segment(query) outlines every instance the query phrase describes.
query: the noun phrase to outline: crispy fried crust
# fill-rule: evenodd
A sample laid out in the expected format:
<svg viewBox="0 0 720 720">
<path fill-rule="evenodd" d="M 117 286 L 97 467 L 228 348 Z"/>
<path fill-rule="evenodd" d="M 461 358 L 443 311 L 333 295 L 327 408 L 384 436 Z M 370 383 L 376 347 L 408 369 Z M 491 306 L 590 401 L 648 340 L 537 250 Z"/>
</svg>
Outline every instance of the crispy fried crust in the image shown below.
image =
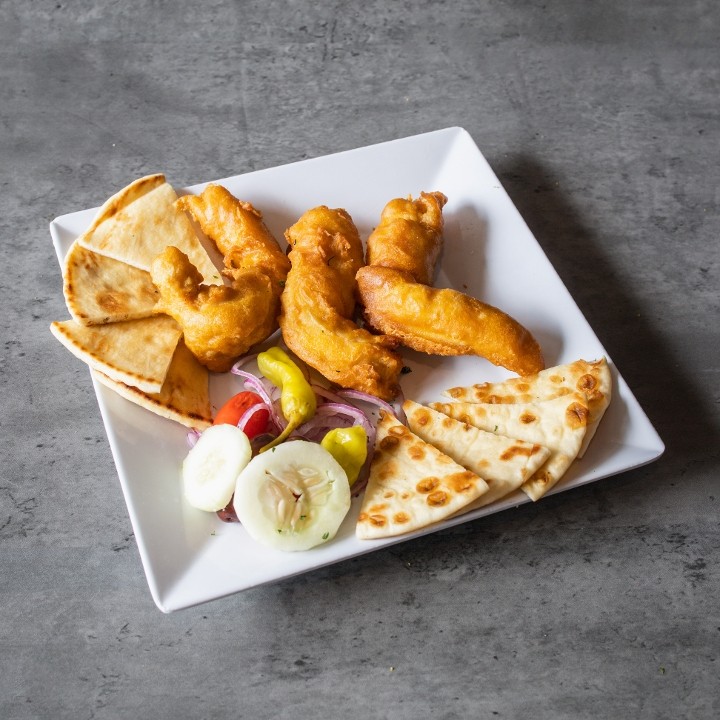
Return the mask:
<svg viewBox="0 0 720 720">
<path fill-rule="evenodd" d="M 267 338 L 275 329 L 277 296 L 268 275 L 247 270 L 236 279 L 233 287 L 204 285 L 200 274 L 181 251 L 172 246 L 165 249 L 154 261 L 151 268 L 151 276 L 160 293 L 157 309 L 174 318 L 182 329 L 186 345 L 202 364 L 212 371 L 226 372 L 237 359 L 254 345 Z"/>
<path fill-rule="evenodd" d="M 292 265 L 281 300 L 282 308 L 280 324 L 285 342 L 296 355 L 331 381 L 343 386 L 367 392 L 387 400 L 393 399 L 399 391 L 398 380 L 403 361 L 394 348 L 397 342 L 387 337 L 370 334 L 352 320 L 355 307 L 355 275 L 363 261 L 362 244 L 352 218 L 343 210 L 320 206 L 305 213 L 285 234 L 291 249 L 289 256 Z"/>
<path fill-rule="evenodd" d="M 439 192 L 422 193 L 417 200 L 399 198 L 391 200 L 382 211 L 380 223 L 367 240 L 367 264 L 392 268 L 409 273 L 417 283 L 432 284 L 436 264 L 442 249 L 443 235 L 443 220 L 442 209 L 447 201 L 446 196 Z"/>
<path fill-rule="evenodd" d="M 177 207 L 186 211 L 191 215 L 224 256 L 225 274 L 233 279 L 247 270 L 264 273 L 269 277 L 278 296 L 282 293 L 283 284 L 290 267 L 290 262 L 263 221 L 261 212 L 248 202 L 237 199 L 223 186 L 210 184 L 198 195 L 182 195 L 176 202 Z"/>
<path fill-rule="evenodd" d="M 360 296 L 365 307 L 365 321 L 379 331 L 398 338 L 402 344 L 421 352 L 442 355 L 479 355 L 498 365 L 522 375 L 528 375 L 543 369 L 544 363 L 540 347 L 530 333 L 515 320 L 498 309 L 457 291 L 449 289 L 437 289 L 415 282 L 409 274 L 385 267 L 367 266 L 358 270 L 357 279 Z"/>
<path fill-rule="evenodd" d="M 199 196 L 189 195 L 178 198 L 176 207 L 189 213 L 224 256 L 224 274 L 231 279 L 231 286 L 207 286 L 184 254 L 175 248 L 168 248 L 154 260 L 151 270 L 152 278 L 161 295 L 157 309 L 172 316 L 182 327 L 187 346 L 204 366 L 215 372 L 226 372 L 237 359 L 254 345 L 268 338 L 278 327 L 277 319 L 280 311 L 280 299 L 290 262 L 264 223 L 260 212 L 249 203 L 237 199 L 224 187 L 210 184 Z"/>
</svg>

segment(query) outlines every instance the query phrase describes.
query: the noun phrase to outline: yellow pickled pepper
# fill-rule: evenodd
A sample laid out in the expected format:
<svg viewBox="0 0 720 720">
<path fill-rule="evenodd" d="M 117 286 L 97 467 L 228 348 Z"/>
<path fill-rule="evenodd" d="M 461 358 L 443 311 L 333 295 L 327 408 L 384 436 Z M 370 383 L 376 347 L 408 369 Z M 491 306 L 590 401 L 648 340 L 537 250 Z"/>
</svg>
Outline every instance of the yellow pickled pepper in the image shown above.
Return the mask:
<svg viewBox="0 0 720 720">
<path fill-rule="evenodd" d="M 273 347 L 268 350 L 260 353 L 257 359 L 259 370 L 266 378 L 281 390 L 281 410 L 288 424 L 280 435 L 262 448 L 259 452 L 264 452 L 285 440 L 295 429 L 314 416 L 317 406 L 317 401 L 315 393 L 298 365 L 279 347 Z"/>
<path fill-rule="evenodd" d="M 321 444 L 337 461 L 346 472 L 350 486 L 356 481 L 367 457 L 367 434 L 362 426 L 354 426 L 347 428 L 336 428 L 330 431 L 323 437 Z"/>
</svg>

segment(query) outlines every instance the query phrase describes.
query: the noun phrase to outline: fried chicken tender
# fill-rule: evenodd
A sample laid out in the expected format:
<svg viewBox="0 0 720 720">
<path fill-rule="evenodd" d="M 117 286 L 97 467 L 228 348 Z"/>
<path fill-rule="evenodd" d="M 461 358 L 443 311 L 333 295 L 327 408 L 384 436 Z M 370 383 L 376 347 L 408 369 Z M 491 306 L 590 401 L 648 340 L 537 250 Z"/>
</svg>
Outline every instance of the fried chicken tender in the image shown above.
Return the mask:
<svg viewBox="0 0 720 720">
<path fill-rule="evenodd" d="M 365 306 L 365 319 L 370 326 L 398 339 L 403 345 L 424 353 L 442 355 L 479 355 L 522 376 L 532 374 L 544 368 L 542 353 L 535 339 L 523 326 L 499 309 L 452 289 L 439 289 L 415 282 L 410 274 L 385 267 L 367 266 L 360 269 L 356 275 L 360 295 Z"/>
<path fill-rule="evenodd" d="M 443 239 L 442 235 L 444 222 L 442 210 L 448 198 L 440 192 L 422 193 L 417 200 L 399 198 L 391 200 L 382 211 L 380 223 L 367 240 L 367 265 L 388 267 L 407 272 L 418 282 L 430 285 L 433 281 L 435 266 L 442 250 Z"/>
<path fill-rule="evenodd" d="M 240 356 L 272 333 L 276 324 L 276 314 L 273 310 L 276 298 L 276 291 L 268 275 L 250 270 L 236 276 L 233 286 L 203 285 L 203 278 L 185 254 L 174 246 L 168 246 L 151 264 L 151 276 L 161 295 L 156 309 L 173 317 L 182 328 L 186 345 L 199 361 L 211 371 L 226 372 Z"/>
<path fill-rule="evenodd" d="M 405 346 L 424 353 L 442 355 L 478 355 L 521 375 L 532 374 L 544 368 L 542 353 L 535 339 L 522 325 L 500 310 L 458 291 L 430 287 L 442 244 L 442 209 L 447 199 L 440 193 L 423 193 L 417 201 L 401 199 L 391 200 L 383 210 L 379 224 L 368 240 L 368 265 L 357 272 L 358 291 L 367 325 L 375 330 L 396 338 Z"/>
<path fill-rule="evenodd" d="M 279 297 L 282 292 L 285 279 L 290 268 L 290 261 L 264 223 L 260 212 L 250 203 L 237 199 L 223 186 L 210 184 L 198 195 L 179 196 L 175 206 L 188 212 L 200 226 L 202 230 L 224 256 L 225 275 L 233 279 L 247 270 L 265 273 L 271 280 Z"/>
<path fill-rule="evenodd" d="M 399 391 L 399 377 L 403 364 L 400 355 L 394 351 L 397 341 L 380 335 L 373 335 L 352 320 L 355 309 L 356 273 L 363 264 L 363 248 L 358 232 L 348 213 L 343 210 L 320 206 L 306 212 L 285 234 L 291 249 L 289 255 L 291 266 L 281 300 L 280 326 L 287 346 L 301 359 L 331 381 L 345 387 L 367 392 L 386 400 L 392 400 Z"/>
<path fill-rule="evenodd" d="M 261 213 L 249 203 L 237 199 L 224 187 L 210 184 L 200 195 L 181 196 L 176 202 L 177 207 L 188 212 L 224 256 L 224 275 L 230 279 L 230 286 L 203 286 L 201 276 L 183 253 L 174 247 L 167 247 L 152 264 L 151 277 L 161 295 L 156 310 L 172 316 L 182 328 L 187 346 L 200 362 L 214 372 L 226 372 L 242 354 L 277 330 L 280 300 L 290 263 L 287 257 L 263 222 Z"/>
</svg>

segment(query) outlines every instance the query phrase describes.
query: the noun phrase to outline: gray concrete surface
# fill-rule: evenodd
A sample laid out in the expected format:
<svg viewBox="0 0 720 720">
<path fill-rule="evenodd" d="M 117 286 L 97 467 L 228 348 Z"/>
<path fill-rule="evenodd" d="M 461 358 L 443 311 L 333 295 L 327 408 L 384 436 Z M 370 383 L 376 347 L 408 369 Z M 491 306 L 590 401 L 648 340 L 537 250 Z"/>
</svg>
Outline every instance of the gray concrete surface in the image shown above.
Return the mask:
<svg viewBox="0 0 720 720">
<path fill-rule="evenodd" d="M 706 719 L 720 717 L 719 343 L 720 11 L 712 0 L 609 2 L 288 2 L 117 2 L 3 0 L 0 7 L 0 222 L 3 321 L 0 516 L 0 717 L 69 719 L 290 718 L 582 718 Z M 178 184 L 188 184 L 450 126 L 463 125 L 482 149 L 668 446 L 664 459 L 643 469 L 327 569 L 166 616 L 151 601 L 86 369 L 51 339 L 47 324 L 64 315 L 60 276 L 46 226 L 58 214 L 99 204 L 113 188 L 160 167 Z"/>
</svg>

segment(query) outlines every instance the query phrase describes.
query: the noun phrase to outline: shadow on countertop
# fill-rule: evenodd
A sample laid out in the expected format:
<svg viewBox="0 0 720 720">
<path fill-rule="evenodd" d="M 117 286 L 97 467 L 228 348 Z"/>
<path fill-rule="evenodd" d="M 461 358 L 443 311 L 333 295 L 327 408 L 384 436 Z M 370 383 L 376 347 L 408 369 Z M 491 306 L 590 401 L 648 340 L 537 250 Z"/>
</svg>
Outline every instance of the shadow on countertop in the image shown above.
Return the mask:
<svg viewBox="0 0 720 720">
<path fill-rule="evenodd" d="M 586 223 L 551 171 L 531 157 L 519 155 L 496 164 L 495 170 L 503 185 L 583 313 L 605 347 L 666 445 L 665 462 L 669 462 L 680 475 L 688 466 L 698 462 L 707 463 L 707 470 L 720 467 L 720 430 L 714 423 L 716 397 L 701 385 L 701 377 L 691 375 L 684 369 L 683 360 L 691 349 L 671 347 L 654 319 L 661 307 L 650 312 L 619 271 L 618 259 L 612 257 L 612 247 Z"/>
</svg>

